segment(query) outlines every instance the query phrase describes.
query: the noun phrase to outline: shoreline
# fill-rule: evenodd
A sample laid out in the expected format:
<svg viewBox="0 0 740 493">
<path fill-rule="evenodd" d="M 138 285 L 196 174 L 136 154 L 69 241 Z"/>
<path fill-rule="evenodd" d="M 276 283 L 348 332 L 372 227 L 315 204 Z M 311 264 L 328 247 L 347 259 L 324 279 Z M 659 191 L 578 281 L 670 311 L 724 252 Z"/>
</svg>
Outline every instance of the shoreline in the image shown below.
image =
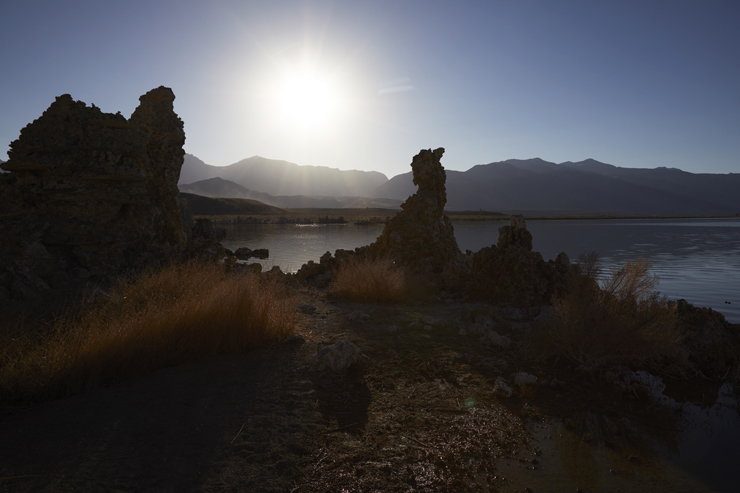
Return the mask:
<svg viewBox="0 0 740 493">
<path fill-rule="evenodd" d="M 194 218 L 206 218 L 215 223 L 276 224 L 294 224 L 298 222 L 306 224 L 305 219 L 314 219 L 314 225 L 319 223 L 326 218 L 332 221 L 342 218 L 351 224 L 358 221 L 383 222 L 396 214 L 399 210 L 387 209 L 286 209 L 284 214 L 261 213 L 245 214 L 222 214 L 218 215 L 206 214 L 194 214 Z M 529 215 L 523 214 L 524 220 L 627 220 L 652 219 L 656 220 L 667 219 L 740 219 L 740 215 L 736 214 L 730 215 L 639 215 L 635 214 L 613 215 L 553 215 L 535 214 Z M 513 216 L 493 212 L 455 211 L 445 211 L 446 215 L 453 221 L 510 221 Z"/>
</svg>

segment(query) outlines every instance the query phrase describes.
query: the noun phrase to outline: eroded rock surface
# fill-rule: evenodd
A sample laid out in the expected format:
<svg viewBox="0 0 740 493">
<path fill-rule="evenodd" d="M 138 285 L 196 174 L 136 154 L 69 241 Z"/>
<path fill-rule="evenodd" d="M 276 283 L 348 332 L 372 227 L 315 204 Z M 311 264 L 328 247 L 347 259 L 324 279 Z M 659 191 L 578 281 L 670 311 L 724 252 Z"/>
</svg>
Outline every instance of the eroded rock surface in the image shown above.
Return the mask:
<svg viewBox="0 0 740 493">
<path fill-rule="evenodd" d="M 545 262 L 541 254 L 532 250 L 532 235 L 526 228 L 524 220 L 519 216 L 514 216 L 510 225 L 499 228 L 498 244 L 483 248 L 472 255 L 472 263 L 467 290 L 471 297 L 488 300 L 495 303 L 505 303 L 523 307 L 536 306 L 548 303 L 556 290 L 563 287 L 570 267 L 570 261 L 565 253 L 559 254 L 556 259 Z"/>
<path fill-rule="evenodd" d="M 444 151 L 443 147 L 433 150 L 422 150 L 412 159 L 413 181 L 419 190 L 401 205 L 402 210 L 388 221 L 382 233 L 374 244 L 367 247 L 367 251 L 378 256 L 386 256 L 414 271 L 427 274 L 441 274 L 452 265 L 460 261 L 461 254 L 454 236 L 454 231 L 449 219 L 444 213 L 446 201 L 446 175 L 440 161 Z"/>
<path fill-rule="evenodd" d="M 157 261 L 183 248 L 187 240 L 178 199 L 177 183 L 184 156 L 183 146 L 185 138 L 182 121 L 173 110 L 174 94 L 170 88 L 158 87 L 141 96 L 139 106 L 128 120 L 121 115 L 104 113 L 98 108 L 73 99 L 67 94 L 58 97 L 40 117 L 22 130 L 19 138 L 10 144 L 9 161 L 1 165 L 5 172 L 0 177 L 0 299 L 25 300 L 35 298 L 50 290 L 75 288 L 89 284 L 105 283 L 123 270 Z"/>
<path fill-rule="evenodd" d="M 677 327 L 684 337 L 683 344 L 688 348 L 693 365 L 697 365 L 705 375 L 713 377 L 721 377 L 726 376 L 728 369 L 738 363 L 738 343 L 740 331 L 740 324 L 730 324 L 722 314 L 709 308 L 696 307 L 681 298 L 674 304 L 677 316 Z"/>
</svg>

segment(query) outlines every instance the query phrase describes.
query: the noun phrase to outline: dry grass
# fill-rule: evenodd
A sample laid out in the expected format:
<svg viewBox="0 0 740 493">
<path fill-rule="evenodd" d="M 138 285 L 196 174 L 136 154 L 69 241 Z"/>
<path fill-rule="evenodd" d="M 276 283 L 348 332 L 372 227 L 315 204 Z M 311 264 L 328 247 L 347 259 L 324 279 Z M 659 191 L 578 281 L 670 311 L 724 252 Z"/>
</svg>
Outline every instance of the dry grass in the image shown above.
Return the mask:
<svg viewBox="0 0 740 493">
<path fill-rule="evenodd" d="M 136 279 L 124 280 L 108 295 L 83 304 L 83 309 L 58 317 L 42 330 L 27 330 L 27 336 L 15 337 L 3 344 L 0 350 L 0 397 L 9 400 L 29 399 L 36 400 L 81 392 L 105 383 L 149 373 L 163 367 L 210 358 L 218 354 L 242 351 L 280 339 L 294 330 L 294 309 L 292 301 L 287 296 L 283 285 L 262 282 L 257 275 L 236 276 L 227 274 L 221 266 L 190 263 L 148 272 Z"/>
<path fill-rule="evenodd" d="M 681 343 L 683 338 L 676 328 L 675 312 L 667 306 L 667 300 L 654 290 L 658 277 L 650 274 L 651 262 L 645 258 L 626 262 L 624 266 L 615 269 L 599 283 L 600 269 L 597 255 L 593 253 L 579 257 L 579 272 L 573 273 L 566 291 L 553 298 L 553 317 L 539 325 L 533 338 L 524 345 L 525 353 L 543 358 L 564 357 L 587 368 L 595 368 L 618 364 L 646 366 L 657 366 L 679 372 L 688 366 L 688 355 Z"/>
<path fill-rule="evenodd" d="M 334 273 L 332 282 L 329 288 L 330 294 L 338 298 L 362 302 L 395 303 L 402 301 L 412 295 L 411 283 L 409 277 L 403 269 L 395 265 L 388 259 L 354 258 L 343 263 Z"/>
</svg>

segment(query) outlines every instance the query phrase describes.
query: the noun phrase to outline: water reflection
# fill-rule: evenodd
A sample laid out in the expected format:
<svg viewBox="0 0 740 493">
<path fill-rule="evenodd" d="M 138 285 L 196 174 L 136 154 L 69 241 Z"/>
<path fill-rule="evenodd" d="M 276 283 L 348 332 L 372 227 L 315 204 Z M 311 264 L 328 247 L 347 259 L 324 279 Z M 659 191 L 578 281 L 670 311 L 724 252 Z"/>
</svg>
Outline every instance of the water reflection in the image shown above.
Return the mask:
<svg viewBox="0 0 740 493">
<path fill-rule="evenodd" d="M 665 394 L 661 379 L 644 374 L 644 380 L 652 386 L 649 400 L 626 405 L 615 401 L 613 406 L 604 405 L 610 399 L 603 394 L 597 399 L 582 396 L 579 400 L 590 404 L 567 413 L 569 417 L 544 425 L 536 419 L 527 426 L 535 437 L 536 459 L 524 457 L 537 467 L 523 467 L 519 460 L 500 464 L 499 472 L 519 485 L 528 487 L 535 491 L 553 491 L 624 492 L 654 491 L 659 492 L 730 492 L 737 491 L 735 471 L 740 461 L 740 452 L 737 446 L 740 435 L 740 407 L 737 393 L 733 393 L 733 385 L 705 381 L 694 390 L 704 389 L 701 406 L 688 402 L 679 402 Z M 544 414 L 557 416 L 563 409 L 559 407 L 551 408 L 546 404 L 534 407 Z M 685 389 L 674 389 L 674 393 L 683 394 Z"/>
</svg>

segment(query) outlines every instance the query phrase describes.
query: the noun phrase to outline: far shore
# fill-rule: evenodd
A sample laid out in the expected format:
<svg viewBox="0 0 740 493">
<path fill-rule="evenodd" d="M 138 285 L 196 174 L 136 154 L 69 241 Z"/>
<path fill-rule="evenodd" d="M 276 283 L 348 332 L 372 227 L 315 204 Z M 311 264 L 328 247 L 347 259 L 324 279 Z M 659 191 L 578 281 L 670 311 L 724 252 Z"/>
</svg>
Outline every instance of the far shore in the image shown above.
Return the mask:
<svg viewBox="0 0 740 493">
<path fill-rule="evenodd" d="M 374 223 L 383 223 L 386 219 L 395 215 L 400 210 L 396 209 L 366 208 L 350 208 L 346 209 L 326 208 L 302 208 L 298 209 L 284 209 L 282 214 L 268 213 L 202 215 L 195 214 L 195 218 L 207 218 L 216 223 L 257 223 L 270 224 L 279 223 L 281 217 L 290 222 L 325 222 L 327 218 L 332 223 L 336 223 L 340 219 L 352 224 L 359 222 L 363 224 Z M 525 220 L 595 220 L 654 219 L 714 219 L 739 218 L 740 214 L 722 215 L 650 215 L 628 214 L 576 214 L 572 215 L 540 214 L 522 214 Z M 490 211 L 445 211 L 446 215 L 453 221 L 509 221 L 513 214 L 501 213 Z"/>
</svg>

